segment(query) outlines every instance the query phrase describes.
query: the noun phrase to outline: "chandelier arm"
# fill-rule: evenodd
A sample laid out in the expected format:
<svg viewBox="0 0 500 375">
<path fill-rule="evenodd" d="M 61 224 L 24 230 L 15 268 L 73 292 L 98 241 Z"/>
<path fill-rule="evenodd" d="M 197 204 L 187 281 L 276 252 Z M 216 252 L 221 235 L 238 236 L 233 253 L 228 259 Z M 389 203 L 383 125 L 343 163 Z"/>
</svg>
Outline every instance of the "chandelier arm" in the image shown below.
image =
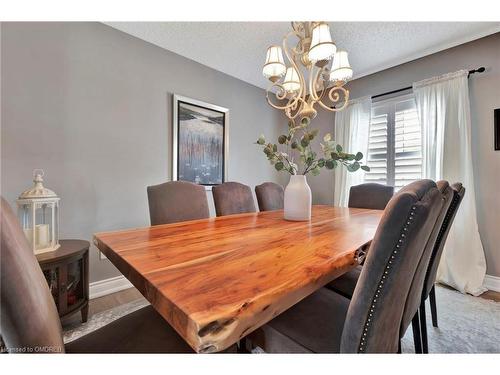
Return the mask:
<svg viewBox="0 0 500 375">
<path fill-rule="evenodd" d="M 288 46 L 288 38 L 293 35 L 297 36 L 297 38 L 301 39 L 301 37 L 299 33 L 294 30 L 292 30 L 284 37 L 283 42 L 283 50 L 285 54 L 285 55 L 296 71 L 299 77 L 301 84 L 297 97 L 298 98 L 303 96 L 304 89 L 305 87 L 303 83 L 304 83 L 304 79 L 303 74 L 299 67 L 295 61 L 295 59 L 290 56 L 290 54 Z"/>
<path fill-rule="evenodd" d="M 335 104 L 339 102 L 341 97 L 338 91 L 342 91 L 344 99 L 343 104 L 340 108 L 330 107 L 322 102 L 323 101 L 318 101 L 321 107 L 331 112 L 338 112 L 342 110 L 347 106 L 349 97 L 349 90 L 346 89 L 342 86 L 333 86 L 328 92 L 328 97 L 331 102 Z"/>
</svg>

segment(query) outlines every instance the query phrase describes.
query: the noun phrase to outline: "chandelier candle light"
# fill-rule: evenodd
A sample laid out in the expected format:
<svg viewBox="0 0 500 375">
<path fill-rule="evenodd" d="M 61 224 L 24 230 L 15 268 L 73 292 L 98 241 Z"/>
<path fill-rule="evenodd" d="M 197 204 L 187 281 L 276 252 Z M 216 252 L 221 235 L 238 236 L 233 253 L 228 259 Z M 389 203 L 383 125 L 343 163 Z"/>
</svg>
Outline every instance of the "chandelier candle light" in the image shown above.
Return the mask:
<svg viewBox="0 0 500 375">
<path fill-rule="evenodd" d="M 370 168 L 362 163 L 363 154 L 359 152 L 353 154 L 344 151 L 341 145 L 335 143 L 327 133 L 320 144 L 323 157 L 319 157 L 312 147 L 312 142 L 318 135 L 318 130 L 310 128 L 311 120 L 317 116 L 316 105 L 331 112 L 342 111 L 348 104 L 349 92 L 344 86 L 353 74 L 346 51 L 338 50 L 331 37 L 329 25 L 324 22 L 292 22 L 292 30 L 284 37 L 282 46 L 274 45 L 268 48 L 262 74 L 270 80 L 271 84 L 266 93 L 267 101 L 272 107 L 283 111 L 289 120 L 287 133 L 278 136 L 278 144 L 268 143 L 262 134 L 256 143 L 261 146 L 271 164 L 279 171 L 286 171 L 292 175 L 289 185 L 285 188 L 284 215 L 287 220 L 309 220 L 311 213 L 311 191 L 304 176 L 310 172 L 314 175 L 319 174 L 321 168 L 333 169 L 340 165 L 345 166 L 350 173 L 361 169 L 368 172 Z M 295 41 L 293 47 L 289 48 L 288 44 L 293 37 Z M 293 154 L 298 154 L 297 161 Z M 286 56 L 287 64 L 282 54 Z"/>
</svg>

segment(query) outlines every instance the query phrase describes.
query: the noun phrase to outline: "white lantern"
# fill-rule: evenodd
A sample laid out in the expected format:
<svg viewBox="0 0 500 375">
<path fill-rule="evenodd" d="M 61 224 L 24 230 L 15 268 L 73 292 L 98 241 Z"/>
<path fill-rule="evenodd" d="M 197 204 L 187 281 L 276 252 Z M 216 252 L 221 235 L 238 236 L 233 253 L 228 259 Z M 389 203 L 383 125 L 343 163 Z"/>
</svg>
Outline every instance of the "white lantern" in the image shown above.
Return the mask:
<svg viewBox="0 0 500 375">
<path fill-rule="evenodd" d="M 44 174 L 43 170 L 34 170 L 34 187 L 27 190 L 22 193 L 17 201 L 18 209 L 18 215 L 26 237 L 31 245 L 35 254 L 39 254 L 56 250 L 59 246 L 59 202 L 60 198 L 51 190 L 44 187 L 42 183 Z"/>
</svg>

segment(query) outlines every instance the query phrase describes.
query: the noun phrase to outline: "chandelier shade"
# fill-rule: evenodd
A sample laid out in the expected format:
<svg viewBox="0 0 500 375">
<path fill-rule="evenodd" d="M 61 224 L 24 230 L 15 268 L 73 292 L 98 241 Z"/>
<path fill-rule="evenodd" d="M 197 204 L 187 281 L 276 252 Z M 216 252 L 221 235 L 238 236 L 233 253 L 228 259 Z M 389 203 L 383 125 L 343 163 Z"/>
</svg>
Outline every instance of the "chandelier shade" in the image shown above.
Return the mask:
<svg viewBox="0 0 500 375">
<path fill-rule="evenodd" d="M 270 46 L 267 51 L 265 64 L 263 68 L 263 75 L 267 78 L 273 81 L 277 80 L 285 74 L 286 68 L 284 61 L 282 50 L 280 46 Z"/>
<path fill-rule="evenodd" d="M 333 60 L 330 76 L 330 81 L 335 82 L 344 82 L 352 78 L 353 74 L 353 71 L 349 63 L 348 57 L 348 53 L 344 50 L 340 50 L 335 53 Z"/>
<path fill-rule="evenodd" d="M 327 23 L 320 23 L 312 29 L 312 37 L 311 44 L 308 55 L 308 58 L 313 62 L 328 60 L 330 60 L 335 53 L 337 49 L 331 38 L 330 29 Z"/>
<path fill-rule="evenodd" d="M 282 85 L 287 92 L 294 92 L 299 90 L 301 86 L 300 79 L 297 70 L 293 67 L 288 67 L 286 71 L 285 77 Z"/>
</svg>

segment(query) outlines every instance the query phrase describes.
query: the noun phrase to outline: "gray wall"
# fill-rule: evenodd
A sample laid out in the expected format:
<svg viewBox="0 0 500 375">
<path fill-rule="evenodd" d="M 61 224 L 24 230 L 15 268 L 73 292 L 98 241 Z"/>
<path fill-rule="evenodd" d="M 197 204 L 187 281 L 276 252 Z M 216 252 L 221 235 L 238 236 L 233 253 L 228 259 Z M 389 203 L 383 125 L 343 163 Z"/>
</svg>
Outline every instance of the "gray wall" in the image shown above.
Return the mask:
<svg viewBox="0 0 500 375">
<path fill-rule="evenodd" d="M 3 23 L 1 36 L 2 44 L 1 183 L 2 194 L 13 204 L 20 193 L 30 186 L 33 168 L 44 168 L 46 175 L 46 185 L 61 196 L 61 238 L 81 238 L 90 240 L 94 232 L 149 225 L 146 186 L 163 182 L 171 178 L 171 94 L 176 93 L 230 108 L 229 151 L 229 178 L 253 186 L 266 180 L 276 181 L 276 174 L 254 142 L 261 133 L 274 138 L 278 135 L 278 124 L 287 128 L 279 113 L 267 106 L 263 90 L 99 23 Z M 91 251 L 91 282 L 116 276 L 120 273 L 106 260 L 100 260 L 94 246 Z"/>
<path fill-rule="evenodd" d="M 479 229 L 487 260 L 487 274 L 500 277 L 500 200 L 499 196 L 500 178 L 500 151 L 494 151 L 493 142 L 494 131 L 493 124 L 493 110 L 500 107 L 500 32 L 490 36 L 465 44 L 401 65 L 355 80 L 348 84 L 352 98 L 381 93 L 408 86 L 419 80 L 462 69 L 471 69 L 483 66 L 487 68 L 486 72 L 472 76 L 469 81 L 470 89 L 472 128 L 472 147 Z M 329 180 L 312 180 L 310 184 L 318 203 L 333 203 L 333 177 Z M 316 126 L 324 132 L 333 130 L 334 114 L 325 114 L 317 119 Z"/>
</svg>

